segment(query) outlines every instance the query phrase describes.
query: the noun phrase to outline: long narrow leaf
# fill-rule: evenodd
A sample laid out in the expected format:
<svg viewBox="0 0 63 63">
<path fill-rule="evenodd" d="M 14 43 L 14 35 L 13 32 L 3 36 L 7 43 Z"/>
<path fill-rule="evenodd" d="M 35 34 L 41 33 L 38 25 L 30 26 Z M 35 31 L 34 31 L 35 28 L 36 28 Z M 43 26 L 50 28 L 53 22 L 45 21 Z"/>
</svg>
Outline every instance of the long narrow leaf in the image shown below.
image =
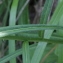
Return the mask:
<svg viewBox="0 0 63 63">
<path fill-rule="evenodd" d="M 28 2 L 29 2 L 29 0 L 21 0 L 20 7 L 21 7 L 21 10 L 19 12 L 18 16 L 17 16 L 18 24 L 21 24 L 22 25 L 22 24 L 28 24 L 29 23 L 29 20 L 28 19 L 29 19 L 29 15 L 28 15 Z M 28 41 L 25 41 L 23 42 L 22 49 L 24 49 L 22 50 L 23 51 L 22 56 L 23 56 L 23 63 L 30 63 L 30 51 L 29 51 L 29 44 Z M 25 2 L 25 1 L 27 1 Z M 24 3 L 26 3 L 24 4 Z M 19 20 L 18 19 L 19 19 Z"/>
<path fill-rule="evenodd" d="M 16 16 L 18 3 L 19 0 L 15 0 L 17 1 L 13 0 L 12 7 L 11 5 L 10 17 L 9 22 L 9 26 L 15 25 L 16 23 Z M 15 51 L 15 40 L 9 40 L 9 54 Z M 11 60 L 10 59 L 10 63 L 16 63 L 16 59 L 15 58 Z"/>
<path fill-rule="evenodd" d="M 62 51 L 63 44 L 59 44 L 58 49 L 57 47 L 56 51 L 58 54 L 57 53 L 58 57 L 58 63 L 63 63 L 63 59 L 62 61 L 63 55 L 63 49 Z M 57 33 L 58 35 L 63 36 L 63 30 L 58 30 Z M 59 25 L 63 26 L 63 15 L 60 20 Z M 60 53 L 60 51 L 61 51 L 61 52 Z"/>
<path fill-rule="evenodd" d="M 59 3 L 51 19 L 49 23 L 48 24 L 54 25 L 52 24 L 57 25 L 58 25 L 58 23 L 63 13 L 63 1 L 60 3 Z M 46 30 L 45 33 L 46 36 L 47 34 L 47 37 L 44 36 L 44 37 L 49 39 L 53 31 L 54 30 Z"/>
<path fill-rule="evenodd" d="M 34 53 L 33 57 L 32 58 L 31 63 L 39 63 L 42 57 L 47 44 L 48 43 L 42 42 L 43 43 L 39 42 Z M 50 13 L 52 6 L 54 0 L 46 0 L 43 11 L 41 15 L 40 22 L 40 24 L 46 24 L 48 19 L 48 17 Z M 44 32 L 45 31 L 40 31 L 39 33 L 41 38 L 42 37 L 43 39 Z M 39 53 L 39 51 L 40 51 L 40 52 Z M 34 58 L 35 58 L 35 59 L 34 60 Z"/>
<path fill-rule="evenodd" d="M 15 34 L 22 32 L 31 31 L 36 31 L 45 30 L 49 29 L 47 30 L 60 30 L 58 29 L 62 30 L 63 28 L 62 26 L 57 26 L 51 27 L 53 26 L 46 26 L 48 25 L 40 27 L 38 26 L 39 27 L 34 27 L 22 28 L 21 27 L 18 29 L 14 29 L 10 30 L 12 29 L 8 30 L 9 29 L 2 31 L 0 31 L 0 37 L 3 37 L 8 35 Z M 3 27 L 2 29 L 4 29 Z"/>
</svg>

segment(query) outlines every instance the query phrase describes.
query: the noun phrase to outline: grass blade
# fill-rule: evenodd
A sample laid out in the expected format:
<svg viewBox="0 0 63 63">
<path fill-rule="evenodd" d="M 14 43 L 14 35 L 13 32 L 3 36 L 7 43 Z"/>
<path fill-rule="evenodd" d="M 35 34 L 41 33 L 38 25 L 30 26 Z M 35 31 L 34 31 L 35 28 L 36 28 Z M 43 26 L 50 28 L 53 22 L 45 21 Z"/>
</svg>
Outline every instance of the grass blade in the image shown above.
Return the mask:
<svg viewBox="0 0 63 63">
<path fill-rule="evenodd" d="M 13 34 L 21 33 L 21 32 L 28 32 L 28 31 L 41 31 L 41 30 L 59 30 L 59 29 L 62 30 L 63 28 L 62 26 L 48 26 L 47 24 L 46 26 L 40 26 L 40 27 L 39 26 L 36 26 L 36 27 L 21 28 L 21 27 L 18 29 L 18 25 L 16 29 L 13 29 L 12 28 L 9 30 L 7 29 L 7 27 L 4 28 L 2 27 L 2 29 L 0 29 L 5 31 L 0 31 L 0 37 L 4 37 L 4 36 L 7 36 Z M 5 29 L 5 30 L 4 30 Z M 12 30 L 11 30 L 12 29 Z"/>
<path fill-rule="evenodd" d="M 11 5 L 10 17 L 9 22 L 9 26 L 12 26 L 16 24 L 16 16 L 18 3 L 19 0 L 15 0 L 17 1 L 13 0 L 12 7 Z M 15 40 L 9 40 L 9 54 L 13 52 L 15 52 Z M 15 58 L 11 60 L 10 59 L 10 63 L 16 63 L 16 59 Z"/>
<path fill-rule="evenodd" d="M 3 26 L 6 26 L 8 14 L 9 14 L 10 7 L 12 0 L 10 1 L 8 1 L 8 6 L 5 14 L 3 20 L 3 24 L 2 22 Z"/>
<path fill-rule="evenodd" d="M 42 43 L 44 42 L 40 43 L 42 42 L 38 43 L 38 46 L 37 46 L 33 56 L 31 62 L 32 63 L 36 63 L 34 62 L 39 63 L 40 62 L 42 55 L 46 45 L 44 45 L 48 43 Z"/>
<path fill-rule="evenodd" d="M 22 50 L 23 52 L 23 63 L 30 63 L 30 54 L 29 51 L 30 53 L 29 46 L 29 42 L 27 41 L 28 42 L 24 41 L 22 49 L 24 50 Z"/>
<path fill-rule="evenodd" d="M 62 61 L 63 55 L 63 49 L 62 51 L 63 44 L 59 44 L 59 45 L 56 51 L 58 54 L 57 53 L 58 57 L 58 63 L 63 63 L 63 59 Z M 63 30 L 58 30 L 57 33 L 58 35 L 63 36 Z M 63 26 L 63 15 L 60 20 L 59 25 Z M 60 51 L 61 51 L 61 52 L 60 53 Z"/>
<path fill-rule="evenodd" d="M 39 63 L 42 57 L 47 44 L 48 43 L 42 42 L 43 43 L 39 42 L 37 46 L 33 56 L 31 62 L 32 63 Z M 52 7 L 53 2 L 52 4 L 53 0 L 46 0 L 43 11 L 41 15 L 40 22 L 40 24 L 46 24 L 48 17 L 50 13 L 49 13 Z M 44 32 L 45 31 L 40 31 L 39 34 L 39 35 L 42 39 Z M 39 51 L 40 51 L 40 52 L 39 53 Z"/>
<path fill-rule="evenodd" d="M 3 57 L 4 58 L 0 58 L 0 63 L 4 63 L 14 58 L 15 58 L 23 53 L 22 50 L 23 49 L 18 49 L 20 50 L 17 50 L 14 52 L 8 55 Z M 30 47 L 29 45 L 30 51 L 31 51 L 35 49 L 36 47 L 36 45 L 31 45 Z"/>
<path fill-rule="evenodd" d="M 57 25 L 58 25 L 58 23 L 62 15 L 63 11 L 63 1 L 60 3 L 59 3 L 54 13 L 54 14 L 51 19 L 49 23 L 48 24 L 54 25 L 52 24 Z M 46 30 L 45 32 L 45 36 L 46 34 L 47 36 L 48 37 L 44 36 L 44 38 L 49 38 L 48 39 L 50 38 L 53 31 L 54 30 Z"/>
<path fill-rule="evenodd" d="M 20 6 L 21 5 L 21 10 L 19 12 L 18 16 L 17 16 L 18 24 L 21 24 L 22 25 L 22 24 L 29 24 L 28 5 L 27 4 L 28 4 L 29 0 L 21 0 Z M 29 50 L 29 42 L 28 41 L 25 41 L 23 42 L 22 49 L 23 49 L 22 57 L 23 56 L 23 63 L 30 63 L 30 53 L 29 54 L 30 50 Z M 26 1 L 26 2 L 25 1 Z M 25 3 L 25 4 L 24 4 Z M 23 12 L 22 11 L 23 11 Z M 19 19 L 19 20 L 18 20 Z"/>
<path fill-rule="evenodd" d="M 2 58 L 0 58 L 0 63 L 4 63 L 8 61 L 13 59 L 22 54 L 22 49 L 20 49 L 16 51 L 9 54 L 10 55 L 5 56 Z"/>
</svg>

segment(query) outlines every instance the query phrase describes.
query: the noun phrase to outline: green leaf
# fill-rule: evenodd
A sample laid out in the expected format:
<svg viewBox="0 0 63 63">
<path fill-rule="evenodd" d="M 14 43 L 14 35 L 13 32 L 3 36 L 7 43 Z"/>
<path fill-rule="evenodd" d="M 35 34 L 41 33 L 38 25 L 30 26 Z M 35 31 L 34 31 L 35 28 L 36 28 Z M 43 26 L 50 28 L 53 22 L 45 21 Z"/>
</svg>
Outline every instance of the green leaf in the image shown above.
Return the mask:
<svg viewBox="0 0 63 63">
<path fill-rule="evenodd" d="M 4 56 L 3 58 L 0 58 L 0 63 L 4 63 L 12 59 L 17 57 L 23 53 L 22 50 L 23 49 L 18 49 L 20 50 L 16 50 L 16 51 L 12 53 L 7 55 L 8 56 Z M 35 49 L 36 45 L 31 45 L 30 47 L 29 45 L 30 51 L 33 51 Z"/>
<path fill-rule="evenodd" d="M 63 63 L 63 59 L 62 61 L 63 55 L 63 49 L 62 51 L 63 44 L 59 44 L 59 45 L 56 50 L 56 55 L 58 55 L 58 63 Z M 58 30 L 57 33 L 58 35 L 63 36 L 63 30 Z M 63 16 L 62 16 L 59 23 L 57 24 L 63 26 Z M 60 53 L 60 51 L 61 51 L 61 52 Z"/>
<path fill-rule="evenodd" d="M 30 63 L 30 55 L 29 44 L 27 40 L 27 42 L 25 41 L 24 40 L 22 49 L 23 53 L 23 63 Z"/>
<path fill-rule="evenodd" d="M 11 8 L 9 21 L 9 26 L 12 26 L 16 24 L 16 16 L 18 3 L 19 0 L 15 0 L 17 1 L 13 0 Z M 15 51 L 15 40 L 9 40 L 9 54 Z M 11 60 L 10 59 L 10 63 L 16 63 L 16 58 L 15 58 Z"/>
<path fill-rule="evenodd" d="M 42 57 L 47 44 L 48 43 L 46 43 L 42 41 L 43 42 L 39 42 L 37 46 L 33 56 L 31 62 L 32 63 L 39 63 Z M 41 15 L 40 22 L 40 24 L 46 24 L 47 22 L 48 17 L 50 13 L 52 6 L 53 2 L 52 4 L 53 0 L 46 0 L 43 11 Z M 44 31 L 39 31 L 39 36 L 42 38 L 44 34 Z"/>
<path fill-rule="evenodd" d="M 22 49 L 20 49 L 16 51 L 11 53 L 6 56 L 5 56 L 2 58 L 0 58 L 0 63 L 4 63 L 8 61 L 13 59 L 22 54 Z"/>
<path fill-rule="evenodd" d="M 39 63 L 43 54 L 43 52 L 46 46 L 45 44 L 48 44 L 43 42 L 41 43 L 42 42 L 38 43 L 38 46 L 37 46 L 33 56 L 31 62 L 32 63 L 36 63 L 34 62 Z"/>
<path fill-rule="evenodd" d="M 51 19 L 49 23 L 48 24 L 54 25 L 52 24 L 57 25 L 58 25 L 58 23 L 60 19 L 63 14 L 63 1 L 60 3 L 59 3 Z M 45 36 L 46 34 L 47 36 L 48 37 L 44 36 L 44 38 L 49 38 L 48 39 L 51 37 L 53 30 L 46 30 L 45 32 Z"/>
<path fill-rule="evenodd" d="M 18 14 L 17 19 L 18 20 L 18 24 L 21 24 L 22 25 L 22 24 L 29 24 L 28 18 L 29 19 L 29 15 L 28 15 L 28 5 L 25 6 L 26 2 L 28 2 L 29 0 L 27 0 L 27 1 L 26 0 L 21 0 L 21 3 L 19 3 L 20 6 L 19 7 L 21 7 L 21 11 L 20 8 L 18 10 L 20 10 Z M 22 47 L 23 50 L 22 49 L 23 53 L 22 53 L 22 56 L 23 56 L 23 63 L 30 63 L 30 50 L 29 50 L 29 42 L 28 41 L 24 41 Z M 24 6 L 25 6 L 25 9 L 24 9 Z M 22 12 L 22 11 L 24 11 Z M 26 1 L 26 2 L 25 2 Z M 25 3 L 25 4 L 24 4 Z M 18 19 L 19 19 L 19 20 Z"/>
<path fill-rule="evenodd" d="M 22 32 L 32 31 L 36 31 L 47 30 L 47 29 L 50 30 L 60 30 L 58 29 L 62 30 L 63 28 L 62 26 L 54 26 L 50 25 L 52 26 L 48 25 L 38 25 L 40 26 L 35 25 L 37 26 L 33 25 L 36 27 L 29 27 L 31 26 L 23 28 L 20 26 L 21 27 L 17 26 L 13 26 L 16 28 L 10 27 L 12 28 L 8 27 L 9 28 L 5 27 L 1 27 L 0 30 L 0 37 L 9 36 L 7 35 L 16 34 Z M 18 27 L 19 27 L 19 28 L 18 29 Z"/>
<path fill-rule="evenodd" d="M 5 15 L 4 16 L 2 24 L 4 24 L 1 26 L 6 26 L 8 16 L 10 9 L 10 7 L 12 0 L 7 2 L 9 3 L 8 4 Z"/>
</svg>

